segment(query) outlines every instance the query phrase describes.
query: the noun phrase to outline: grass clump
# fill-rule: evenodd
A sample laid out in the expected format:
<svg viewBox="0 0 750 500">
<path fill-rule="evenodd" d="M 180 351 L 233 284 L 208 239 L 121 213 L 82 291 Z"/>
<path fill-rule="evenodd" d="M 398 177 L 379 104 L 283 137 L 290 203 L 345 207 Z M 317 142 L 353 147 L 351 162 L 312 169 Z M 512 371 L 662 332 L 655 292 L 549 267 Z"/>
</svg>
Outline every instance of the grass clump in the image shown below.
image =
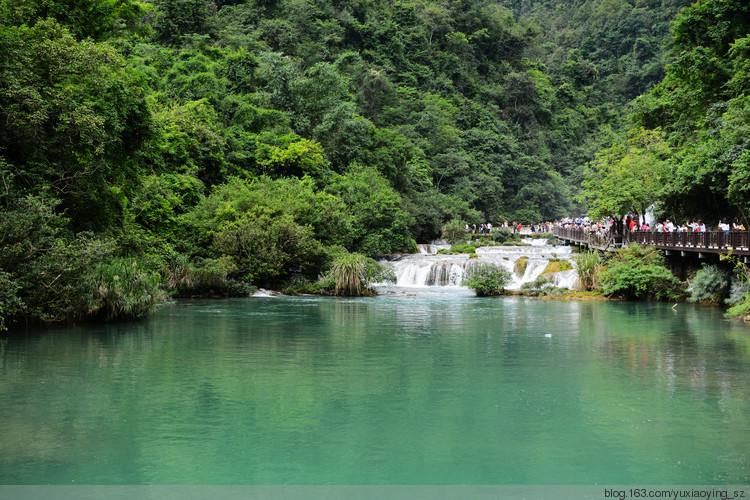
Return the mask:
<svg viewBox="0 0 750 500">
<path fill-rule="evenodd" d="M 358 296 L 362 295 L 362 291 L 367 289 L 369 285 L 367 274 L 367 258 L 359 253 L 350 253 L 341 256 L 334 260 L 330 271 L 335 283 L 334 290 L 334 295 Z"/>
<path fill-rule="evenodd" d="M 585 291 L 592 291 L 599 287 L 599 275 L 602 269 L 602 263 L 598 251 L 591 251 L 579 254 L 576 259 L 577 263 L 576 267 L 580 288 Z"/>
<path fill-rule="evenodd" d="M 371 288 L 371 284 L 377 282 L 395 282 L 396 278 L 392 267 L 383 265 L 370 258 L 358 253 L 344 253 L 335 257 L 328 272 L 319 279 L 317 283 L 309 288 L 310 292 L 343 296 L 368 296 L 375 295 L 375 291 Z"/>
<path fill-rule="evenodd" d="M 148 315 L 152 308 L 163 298 L 164 294 L 160 288 L 161 278 L 158 273 L 144 269 L 135 259 L 121 258 L 116 258 L 107 263 L 100 263 L 94 271 L 86 280 L 84 287 L 88 292 L 83 295 L 79 309 L 79 316 L 83 318 L 102 319 L 109 321 L 142 318 Z"/>
</svg>

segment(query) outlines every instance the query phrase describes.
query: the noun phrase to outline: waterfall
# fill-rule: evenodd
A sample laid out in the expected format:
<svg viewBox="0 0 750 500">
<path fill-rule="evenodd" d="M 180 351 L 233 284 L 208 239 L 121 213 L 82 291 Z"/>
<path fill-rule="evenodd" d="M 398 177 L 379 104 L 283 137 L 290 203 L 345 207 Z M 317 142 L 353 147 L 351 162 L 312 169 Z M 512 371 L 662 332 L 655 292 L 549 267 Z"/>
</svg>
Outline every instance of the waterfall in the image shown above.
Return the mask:
<svg viewBox="0 0 750 500">
<path fill-rule="evenodd" d="M 451 248 L 451 245 L 441 241 L 439 242 L 435 242 L 428 244 L 418 244 L 417 247 L 419 254 L 425 255 L 426 254 L 428 255 L 437 254 L 440 249 L 447 249 Z"/>
<path fill-rule="evenodd" d="M 573 269 L 547 274 L 557 287 L 566 288 L 575 288 L 577 279 L 574 261 L 571 257 L 572 247 L 548 245 L 545 239 L 523 239 L 524 246 L 492 246 L 476 248 L 476 258 L 470 258 L 469 254 L 450 255 L 437 253 L 440 248 L 451 248 L 442 242 L 419 246 L 420 254 L 408 254 L 388 263 L 393 265 L 397 280 L 396 287 L 456 287 L 461 285 L 465 277 L 471 270 L 474 265 L 487 264 L 503 267 L 511 273 L 512 279 L 507 288 L 511 290 L 520 289 L 523 284 L 533 281 L 544 272 L 552 258 L 567 260 L 573 265 Z M 526 262 L 525 268 L 520 275 L 516 269 L 516 264 L 522 257 Z"/>
</svg>

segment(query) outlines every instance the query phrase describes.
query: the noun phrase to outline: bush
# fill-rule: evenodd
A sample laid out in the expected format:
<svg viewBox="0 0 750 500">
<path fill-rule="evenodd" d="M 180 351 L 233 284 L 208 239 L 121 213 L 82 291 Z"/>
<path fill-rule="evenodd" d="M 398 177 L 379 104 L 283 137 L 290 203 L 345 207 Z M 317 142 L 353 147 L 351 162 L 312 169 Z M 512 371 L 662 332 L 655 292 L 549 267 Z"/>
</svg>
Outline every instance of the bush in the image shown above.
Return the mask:
<svg viewBox="0 0 750 500">
<path fill-rule="evenodd" d="M 695 277 L 690 281 L 688 289 L 691 294 L 688 300 L 692 302 L 707 301 L 719 304 L 728 296 L 730 288 L 730 273 L 716 265 L 708 265 L 704 264 L 701 269 L 697 272 Z"/>
<path fill-rule="evenodd" d="M 10 274 L 0 271 L 0 331 L 7 330 L 5 319 L 20 313 L 23 308 L 23 302 L 17 294 L 20 288 L 16 282 L 12 280 Z"/>
<path fill-rule="evenodd" d="M 750 316 L 750 293 L 747 293 L 744 297 L 743 301 L 735 305 L 727 310 L 726 315 L 728 317 L 736 317 L 741 316 L 746 318 Z"/>
<path fill-rule="evenodd" d="M 325 258 L 325 252 L 319 241 L 313 238 L 311 226 L 302 226 L 293 221 L 289 216 L 271 217 L 264 213 L 256 213 L 248 212 L 238 219 L 222 225 L 214 238 L 214 248 L 216 252 L 231 257 L 237 267 L 236 276 L 244 281 L 264 283 L 287 274 L 289 269 L 299 269 L 303 274 L 314 275 L 318 273 Z"/>
<path fill-rule="evenodd" d="M 451 243 L 465 239 L 467 235 L 467 232 L 465 228 L 466 224 L 465 222 L 458 219 L 453 219 L 444 225 L 442 229 L 442 235 L 444 239 Z"/>
<path fill-rule="evenodd" d="M 110 320 L 116 320 L 141 318 L 146 316 L 163 295 L 159 287 L 160 283 L 160 277 L 157 273 L 146 270 L 139 266 L 136 260 L 125 258 L 116 258 L 108 263 L 101 263 L 85 282 L 84 289 L 89 291 L 81 297 L 81 303 L 79 309 L 79 317 Z"/>
<path fill-rule="evenodd" d="M 297 295 L 311 293 L 316 293 L 317 289 L 315 283 L 311 282 L 301 275 L 297 274 L 287 279 L 281 289 L 281 292 L 286 295 Z"/>
<path fill-rule="evenodd" d="M 750 294 L 750 283 L 740 279 L 735 278 L 732 281 L 728 298 L 724 301 L 728 305 L 736 305 L 744 301 L 747 295 Z"/>
<path fill-rule="evenodd" d="M 494 229 L 491 234 L 492 238 L 495 242 L 501 244 L 507 241 L 514 239 L 515 235 L 510 229 L 504 228 Z"/>
<path fill-rule="evenodd" d="M 742 316 L 746 321 L 750 320 L 750 268 L 740 261 L 738 257 L 731 258 L 735 264 L 735 268 L 733 276 L 733 283 L 730 292 L 730 296 L 726 303 L 733 304 L 726 313 L 726 317 L 733 317 Z"/>
<path fill-rule="evenodd" d="M 236 297 L 247 296 L 258 289 L 248 283 L 229 278 L 230 274 L 236 272 L 237 268 L 231 257 L 225 256 L 215 259 L 205 259 L 198 264 L 189 263 L 186 256 L 180 256 L 171 267 L 168 283 L 169 289 L 174 291 L 176 297 Z"/>
<path fill-rule="evenodd" d="M 546 287 L 554 284 L 554 280 L 541 276 L 532 281 L 527 283 L 522 284 L 521 290 L 527 290 L 538 289 Z"/>
<path fill-rule="evenodd" d="M 599 276 L 602 266 L 601 260 L 598 251 L 592 251 L 579 254 L 577 258 L 577 264 L 576 268 L 579 282 L 581 288 L 586 291 L 591 291 L 598 287 Z"/>
<path fill-rule="evenodd" d="M 511 274 L 503 268 L 490 265 L 478 265 L 473 269 L 468 278 L 464 280 L 463 284 L 468 287 L 474 290 L 477 296 L 494 296 L 502 294 L 505 286 L 511 281 Z"/>
<path fill-rule="evenodd" d="M 636 244 L 618 250 L 611 258 L 606 269 L 600 273 L 602 288 L 604 295 L 628 298 L 641 298 L 652 297 L 658 300 L 675 300 L 680 298 L 682 294 L 677 279 L 664 265 L 664 259 L 659 250 L 651 247 L 641 247 Z"/>
<path fill-rule="evenodd" d="M 466 253 L 471 254 L 476 252 L 476 248 L 480 245 L 476 245 L 467 243 L 457 244 L 452 246 L 447 252 L 451 254 L 455 254 Z"/>
<path fill-rule="evenodd" d="M 525 283 L 521 286 L 520 290 L 524 295 L 537 296 L 559 296 L 563 294 L 565 290 L 554 286 L 554 280 L 541 276 L 531 282 Z"/>
</svg>

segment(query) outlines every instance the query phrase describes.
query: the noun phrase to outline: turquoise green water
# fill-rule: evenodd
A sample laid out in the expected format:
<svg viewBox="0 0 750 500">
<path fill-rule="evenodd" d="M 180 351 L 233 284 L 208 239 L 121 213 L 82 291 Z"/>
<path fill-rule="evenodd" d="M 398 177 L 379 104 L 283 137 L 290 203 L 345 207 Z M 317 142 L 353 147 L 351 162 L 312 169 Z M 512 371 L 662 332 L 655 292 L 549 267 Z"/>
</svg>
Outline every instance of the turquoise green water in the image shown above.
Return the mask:
<svg viewBox="0 0 750 500">
<path fill-rule="evenodd" d="M 183 302 L 163 308 L 150 320 L 138 323 L 17 332 L 3 340 L 0 355 L 0 484 L 748 484 L 750 476 L 750 327 L 721 319 L 721 311 L 681 304 L 557 302 L 518 298 L 480 299 L 456 290 L 382 296 L 370 299 L 270 298 Z"/>
</svg>

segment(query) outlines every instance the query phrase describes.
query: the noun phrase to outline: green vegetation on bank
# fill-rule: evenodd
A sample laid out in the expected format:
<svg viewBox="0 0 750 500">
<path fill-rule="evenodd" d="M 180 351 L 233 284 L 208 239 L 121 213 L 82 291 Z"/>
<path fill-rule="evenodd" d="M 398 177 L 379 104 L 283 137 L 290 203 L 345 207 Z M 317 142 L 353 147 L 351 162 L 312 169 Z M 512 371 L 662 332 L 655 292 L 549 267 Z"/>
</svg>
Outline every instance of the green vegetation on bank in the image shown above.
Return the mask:
<svg viewBox="0 0 750 500">
<path fill-rule="evenodd" d="M 330 0 L 117 0 L 0 0 L 0 328 L 18 318 L 48 321 L 139 318 L 164 296 L 237 296 L 259 287 L 312 291 L 344 255 L 408 252 L 448 231 L 458 237 L 466 224 L 512 220 L 531 224 L 577 211 L 572 196 L 603 213 L 622 209 L 641 212 L 658 198 L 662 213 L 716 218 L 748 206 L 747 67 L 748 5 L 740 0 L 708 0 L 687 8 L 688 0 L 594 0 L 582 2 L 460 0 L 454 3 L 410 0 L 337 3 Z M 513 233 L 493 230 L 496 243 L 513 243 Z M 604 199 L 607 186 L 615 186 L 616 200 Z M 633 130 L 624 109 L 632 109 Z M 339 292 L 357 291 L 346 284 Z"/>
</svg>

